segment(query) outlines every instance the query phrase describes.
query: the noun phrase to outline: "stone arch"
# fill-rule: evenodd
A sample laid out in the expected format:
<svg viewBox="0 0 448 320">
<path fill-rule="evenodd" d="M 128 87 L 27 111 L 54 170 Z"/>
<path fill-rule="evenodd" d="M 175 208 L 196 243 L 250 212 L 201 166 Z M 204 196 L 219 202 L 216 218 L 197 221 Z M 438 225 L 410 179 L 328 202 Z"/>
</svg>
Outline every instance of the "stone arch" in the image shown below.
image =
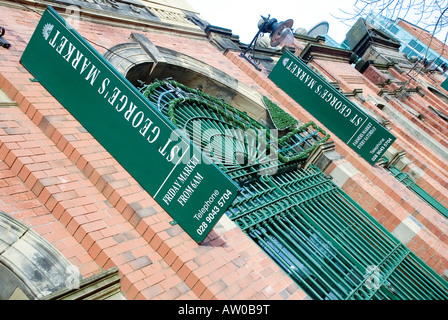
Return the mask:
<svg viewBox="0 0 448 320">
<path fill-rule="evenodd" d="M 78 284 L 82 278 L 77 269 L 57 250 L 48 242 L 32 230 L 17 220 L 0 211 L 0 300 L 18 299 L 21 300 L 37 300 L 62 289 L 74 287 Z"/>
<path fill-rule="evenodd" d="M 155 45 L 143 35 L 134 33 L 130 35 L 133 42 L 120 44 L 109 49 L 104 56 L 111 64 L 135 86 L 141 86 L 140 81 L 148 84 L 154 81 L 170 78 L 193 88 L 197 88 L 210 95 L 220 99 L 240 110 L 246 112 L 255 120 L 265 123 L 268 116 L 266 108 L 262 105 L 262 97 L 258 92 L 222 71 L 211 66 L 206 63 L 179 52 Z"/>
<path fill-rule="evenodd" d="M 105 53 L 104 56 L 119 72 L 130 80 L 134 85 L 138 85 L 138 80 L 146 77 L 146 75 L 151 73 L 152 68 L 157 62 L 149 56 L 138 42 L 133 42 L 116 45 Z"/>
</svg>

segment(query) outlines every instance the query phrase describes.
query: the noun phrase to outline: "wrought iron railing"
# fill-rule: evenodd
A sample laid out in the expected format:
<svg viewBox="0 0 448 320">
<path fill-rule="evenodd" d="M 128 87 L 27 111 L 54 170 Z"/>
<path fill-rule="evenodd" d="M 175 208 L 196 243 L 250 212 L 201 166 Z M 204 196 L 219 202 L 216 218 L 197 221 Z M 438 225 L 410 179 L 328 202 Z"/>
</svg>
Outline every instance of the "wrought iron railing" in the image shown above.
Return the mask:
<svg viewBox="0 0 448 320">
<path fill-rule="evenodd" d="M 252 239 L 313 299 L 414 299 L 427 300 L 448 298 L 448 284 L 395 238 L 316 167 L 312 165 L 305 169 L 298 169 L 299 165 L 320 144 L 328 140 L 329 136 L 312 122 L 293 129 L 279 140 L 274 133 L 242 112 L 223 102 L 173 81 L 159 81 L 145 88 L 143 92 L 169 120 L 187 133 L 195 144 L 217 164 L 227 175 L 240 184 L 240 192 L 226 214 Z"/>
<path fill-rule="evenodd" d="M 386 230 L 321 172 L 314 165 L 307 169 L 271 177 L 266 177 L 259 183 L 244 187 L 240 195 L 234 202 L 229 211 L 229 217 L 256 242 L 314 299 L 448 299 L 447 284 Z"/>
<path fill-rule="evenodd" d="M 411 178 L 408 173 L 403 172 L 393 165 L 389 165 L 388 170 L 393 174 L 395 178 L 412 191 L 421 199 L 443 216 L 448 219 L 448 209 L 444 206 L 416 183 Z"/>
<path fill-rule="evenodd" d="M 193 142 L 225 172 L 234 180 L 241 183 L 264 174 L 272 174 L 291 166 L 297 166 L 300 162 L 304 163 L 307 158 L 315 148 L 328 140 L 330 136 L 312 122 L 291 130 L 285 137 L 278 139 L 276 131 L 270 129 L 249 117 L 245 112 L 240 111 L 221 100 L 216 99 L 200 91 L 189 88 L 172 80 L 168 81 L 158 81 L 144 88 L 143 93 L 171 122 L 186 132 Z"/>
</svg>

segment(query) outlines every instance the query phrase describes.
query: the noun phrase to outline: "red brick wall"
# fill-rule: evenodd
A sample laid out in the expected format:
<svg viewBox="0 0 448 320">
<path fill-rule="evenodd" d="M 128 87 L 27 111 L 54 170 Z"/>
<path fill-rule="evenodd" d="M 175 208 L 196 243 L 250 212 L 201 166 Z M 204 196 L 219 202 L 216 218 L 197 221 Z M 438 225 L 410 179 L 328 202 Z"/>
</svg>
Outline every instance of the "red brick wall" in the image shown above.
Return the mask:
<svg viewBox="0 0 448 320">
<path fill-rule="evenodd" d="M 363 73 L 363 75 L 375 84 L 378 85 L 385 83 L 389 78 L 383 73 L 373 66 L 369 66 Z"/>
<path fill-rule="evenodd" d="M 66 229 L 64 225 L 54 217 L 51 213 L 36 197 L 15 173 L 11 170 L 5 162 L 0 162 L 0 211 L 4 212 L 28 226 L 54 245 L 70 262 L 78 267 L 81 274 L 86 277 L 93 275 L 99 271 L 99 267 L 84 248 L 80 245 Z"/>
<path fill-rule="evenodd" d="M 128 299 L 304 299 L 306 295 L 262 250 L 237 227 L 229 230 L 215 228 L 202 246 L 198 245 L 177 226 L 170 226 L 171 218 L 162 209 L 112 157 L 79 124 L 39 83 L 30 82 L 31 75 L 20 65 L 19 59 L 40 17 L 35 13 L 2 7 L 2 23 L 8 30 L 8 40 L 13 46 L 8 50 L 0 48 L 0 87 L 10 98 L 18 103 L 18 108 L 5 109 L 0 118 L 0 156 L 4 170 L 23 183 L 24 192 L 34 196 L 35 200 L 59 229 L 64 230 L 61 235 L 70 239 L 72 246 L 78 250 L 75 256 L 67 250 L 67 256 L 78 267 L 89 264 L 97 267 L 84 270 L 85 275 L 109 268 L 118 266 L 122 280 L 122 290 Z M 203 60 L 222 69 L 231 68 L 242 77 L 246 76 L 204 39 L 195 39 L 157 33 L 144 32 L 151 41 Z M 129 37 L 132 30 L 85 22 L 81 22 L 78 31 L 92 43 L 100 52 L 122 42 Z M 61 239 L 48 236 L 47 241 L 58 246 Z M 37 231 L 44 235 L 54 233 L 38 226 Z M 32 223 L 28 216 L 15 215 L 19 219 Z"/>
</svg>

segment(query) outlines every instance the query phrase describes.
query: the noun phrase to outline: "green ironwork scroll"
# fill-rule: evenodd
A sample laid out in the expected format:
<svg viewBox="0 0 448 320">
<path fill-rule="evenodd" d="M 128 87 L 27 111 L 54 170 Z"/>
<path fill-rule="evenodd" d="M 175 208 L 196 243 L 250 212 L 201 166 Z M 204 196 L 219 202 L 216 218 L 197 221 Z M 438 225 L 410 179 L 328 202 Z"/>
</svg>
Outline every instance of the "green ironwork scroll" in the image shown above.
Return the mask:
<svg viewBox="0 0 448 320">
<path fill-rule="evenodd" d="M 257 244 L 313 299 L 346 300 L 384 300 L 446 300 L 448 296 L 448 284 L 394 237 L 316 167 L 312 165 L 305 169 L 299 169 L 299 165 L 320 144 L 328 140 L 329 136 L 312 122 L 291 129 L 280 139 L 270 130 L 240 111 L 221 101 L 173 81 L 159 81 L 145 88 L 144 95 L 153 102 L 166 117 L 189 135 L 192 141 L 220 167 L 232 179 L 240 185 L 239 194 L 225 214 L 233 221 Z"/>
<path fill-rule="evenodd" d="M 257 176 L 268 174 L 273 174 L 286 167 L 295 165 L 306 160 L 310 153 L 319 145 L 327 141 L 331 137 L 312 122 L 303 125 L 297 128 L 292 128 L 285 137 L 278 139 L 276 131 L 269 129 L 242 112 L 222 101 L 212 97 L 200 91 L 189 88 L 173 80 L 166 80 L 153 83 L 143 89 L 143 94 L 158 107 L 161 112 L 175 125 L 183 129 L 193 142 L 235 181 L 240 183 Z"/>
</svg>

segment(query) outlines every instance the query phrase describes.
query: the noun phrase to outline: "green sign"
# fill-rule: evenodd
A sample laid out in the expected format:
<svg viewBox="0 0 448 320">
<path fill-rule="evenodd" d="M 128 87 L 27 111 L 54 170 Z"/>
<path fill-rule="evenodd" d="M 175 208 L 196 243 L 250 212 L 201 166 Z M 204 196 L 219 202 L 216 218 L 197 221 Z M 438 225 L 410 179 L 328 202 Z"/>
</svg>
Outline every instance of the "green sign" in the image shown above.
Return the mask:
<svg viewBox="0 0 448 320">
<path fill-rule="evenodd" d="M 196 242 L 201 244 L 236 196 L 238 191 L 237 186 L 178 129 L 170 122 L 125 78 L 70 26 L 61 18 L 53 8 L 47 7 L 20 61 L 29 71 L 104 147 L 139 183 Z"/>
<path fill-rule="evenodd" d="M 396 139 L 393 135 L 375 120 L 371 118 L 325 80 L 289 51 L 285 51 L 283 55 L 269 76 L 271 80 L 337 136 L 346 143 L 362 157 L 372 165 L 385 153 L 388 148 Z"/>
<path fill-rule="evenodd" d="M 447 79 L 441 84 L 442 88 L 443 88 L 448 91 L 448 79 Z"/>
</svg>

